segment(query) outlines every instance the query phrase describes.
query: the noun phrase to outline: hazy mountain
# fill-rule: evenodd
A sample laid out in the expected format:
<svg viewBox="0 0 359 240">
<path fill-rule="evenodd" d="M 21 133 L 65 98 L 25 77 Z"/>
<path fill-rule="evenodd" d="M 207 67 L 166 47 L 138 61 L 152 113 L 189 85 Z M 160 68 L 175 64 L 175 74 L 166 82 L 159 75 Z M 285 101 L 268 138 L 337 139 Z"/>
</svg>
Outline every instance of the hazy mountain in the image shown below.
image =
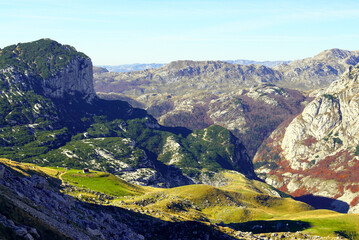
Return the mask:
<svg viewBox="0 0 359 240">
<path fill-rule="evenodd" d="M 124 72 L 139 71 L 149 69 L 154 69 L 159 68 L 167 64 L 152 63 L 146 64 L 136 63 L 134 64 L 113 65 L 100 65 L 95 67 L 104 68 L 111 72 Z M 225 62 L 234 64 L 249 65 L 253 64 L 258 65 L 263 65 L 269 67 L 273 67 L 283 63 L 287 64 L 291 61 L 257 61 L 249 60 L 240 59 L 236 60 L 226 60 L 222 62 Z"/>
<path fill-rule="evenodd" d="M 113 72 L 126 72 L 135 71 L 139 71 L 143 70 L 148 69 L 158 68 L 166 64 L 153 63 L 147 64 L 135 63 L 137 64 L 133 64 L 115 65 L 102 65 L 97 67 L 106 68 L 108 71 Z"/>
</svg>

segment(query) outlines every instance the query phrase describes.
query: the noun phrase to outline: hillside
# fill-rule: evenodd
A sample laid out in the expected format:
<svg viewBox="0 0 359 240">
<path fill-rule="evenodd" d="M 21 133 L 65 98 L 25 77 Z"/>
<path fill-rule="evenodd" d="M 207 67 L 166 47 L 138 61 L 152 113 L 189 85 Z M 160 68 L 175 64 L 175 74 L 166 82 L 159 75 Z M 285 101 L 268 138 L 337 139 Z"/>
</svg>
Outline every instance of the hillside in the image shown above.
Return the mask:
<svg viewBox="0 0 359 240">
<path fill-rule="evenodd" d="M 264 237 L 319 239 L 321 237 L 312 235 L 329 236 L 322 239 L 342 239 L 342 237 L 355 237 L 359 230 L 357 215 L 344 215 L 329 211 L 314 211 L 310 206 L 292 199 L 262 182 L 247 179 L 242 175 L 235 172 L 226 172 L 221 176 L 225 182 L 221 187 L 213 187 L 206 185 L 192 185 L 168 189 L 160 189 L 131 185 L 108 173 L 93 171 L 86 173 L 71 169 L 39 167 L 33 164 L 24 164 L 0 158 L 0 215 L 0 236 L 9 239 L 122 239 L 260 239 Z"/>
<path fill-rule="evenodd" d="M 321 201 L 322 206 L 339 211 L 357 213 L 359 208 L 358 202 L 359 196 L 359 184 L 358 173 L 359 161 L 358 157 L 359 153 L 358 117 L 359 113 L 358 101 L 359 87 L 358 81 L 359 75 L 359 65 L 349 68 L 340 80 L 333 82 L 328 88 L 316 93 L 316 98 L 306 106 L 302 113 L 273 132 L 271 136 L 261 147 L 254 159 L 256 165 L 261 167 L 256 171 L 268 183 L 292 195 L 316 205 L 316 201 Z"/>
<path fill-rule="evenodd" d="M 0 167 L 0 237 L 6 239 L 110 239 L 142 240 L 147 239 L 190 239 L 197 236 L 215 239 L 236 239 L 228 233 L 223 228 L 200 222 L 191 221 L 175 222 L 168 222 L 121 208 L 108 205 L 91 204 L 77 200 L 70 196 L 60 192 L 63 187 L 60 180 L 53 176 L 48 175 L 44 172 L 56 173 L 56 170 L 43 168 L 40 171 L 36 165 L 27 165 L 11 164 L 5 167 L 1 162 Z"/>
<path fill-rule="evenodd" d="M 49 39 L 43 39 L 35 42 L 14 45 L 4 48 L 0 54 L 0 84 L 1 88 L 0 107 L 0 156 L 18 161 L 36 163 L 46 166 L 79 167 L 107 171 L 121 176 L 128 181 L 148 185 L 168 187 L 209 181 L 207 176 L 225 169 L 238 171 L 251 178 L 255 178 L 252 164 L 242 143 L 226 129 L 216 126 L 194 132 L 184 128 L 170 128 L 159 125 L 155 119 L 143 110 L 135 108 L 123 101 L 98 99 L 93 88 L 92 65 L 90 58 L 69 46 L 63 45 Z"/>
</svg>

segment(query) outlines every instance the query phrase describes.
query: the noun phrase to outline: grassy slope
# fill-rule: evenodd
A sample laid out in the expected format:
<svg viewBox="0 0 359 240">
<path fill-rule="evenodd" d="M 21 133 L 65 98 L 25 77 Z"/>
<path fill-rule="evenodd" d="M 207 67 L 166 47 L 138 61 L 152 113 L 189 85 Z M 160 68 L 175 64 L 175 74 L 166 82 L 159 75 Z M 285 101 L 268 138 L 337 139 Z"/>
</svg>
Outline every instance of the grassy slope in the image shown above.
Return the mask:
<svg viewBox="0 0 359 240">
<path fill-rule="evenodd" d="M 195 220 L 229 224 L 233 227 L 241 229 L 238 224 L 246 224 L 245 228 L 249 230 L 251 226 L 263 224 L 263 226 L 276 224 L 284 221 L 298 222 L 306 224 L 302 231 L 312 234 L 325 236 L 338 234 L 353 239 L 359 239 L 359 214 L 341 214 L 327 210 L 313 210 L 307 205 L 289 198 L 271 197 L 264 193 L 271 188 L 260 182 L 246 179 L 242 175 L 231 172 L 224 173 L 228 185 L 221 187 L 214 187 L 206 185 L 190 185 L 167 189 L 137 186 L 129 184 L 110 174 L 92 171 L 88 174 L 84 174 L 79 170 L 68 170 L 61 168 L 54 168 L 40 167 L 33 164 L 19 163 L 0 158 L 0 163 L 10 166 L 23 174 L 30 175 L 34 173 L 42 175 L 48 175 L 54 178 L 65 180 L 67 183 L 78 187 L 79 192 L 85 194 L 85 188 L 115 197 L 111 204 L 131 209 L 166 220 L 178 221 L 185 220 Z"/>
<path fill-rule="evenodd" d="M 74 186 L 91 189 L 91 190 L 114 196 L 127 196 L 138 195 L 143 194 L 144 190 L 141 186 L 135 186 L 126 182 L 119 178 L 111 174 L 97 171 L 92 171 L 89 173 L 84 173 L 80 170 L 76 170 L 72 169 L 65 172 L 61 175 L 62 179 Z"/>
<path fill-rule="evenodd" d="M 342 214 L 328 210 L 313 210 L 315 211 L 310 211 L 287 215 L 282 216 L 278 219 L 298 220 L 309 223 L 312 227 L 304 231 L 312 234 L 325 236 L 328 235 L 333 235 L 334 232 L 344 237 L 352 239 L 359 239 L 359 214 Z"/>
</svg>

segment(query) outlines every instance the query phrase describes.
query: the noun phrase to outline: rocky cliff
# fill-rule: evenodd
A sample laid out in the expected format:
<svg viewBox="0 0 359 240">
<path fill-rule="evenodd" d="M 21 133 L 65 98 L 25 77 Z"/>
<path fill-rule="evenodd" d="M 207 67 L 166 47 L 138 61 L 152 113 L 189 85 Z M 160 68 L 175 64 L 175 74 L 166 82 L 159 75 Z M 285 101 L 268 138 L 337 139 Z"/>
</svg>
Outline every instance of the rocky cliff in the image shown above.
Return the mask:
<svg viewBox="0 0 359 240">
<path fill-rule="evenodd" d="M 92 75 L 92 63 L 89 57 L 76 51 L 73 47 L 60 44 L 54 41 L 47 39 L 42 39 L 35 42 L 13 45 L 5 48 L 1 50 L 0 59 L 1 75 L 6 76 L 6 80 L 8 87 L 13 89 L 18 87 L 22 90 L 33 90 L 36 92 L 41 93 L 48 97 L 57 98 L 63 98 L 66 94 L 73 95 L 79 92 L 85 100 L 91 101 L 96 95 L 93 86 Z"/>
<path fill-rule="evenodd" d="M 325 90 L 316 92 L 316 98 L 295 118 L 288 124 L 284 124 L 274 132 L 256 155 L 254 160 L 258 166 L 263 165 L 257 171 L 267 182 L 293 195 L 307 200 L 316 197 L 328 198 L 328 207 L 340 211 L 359 212 L 359 180 L 358 176 L 359 162 L 359 124 L 359 66 L 352 67 L 343 75 L 341 79 L 334 82 Z M 310 197 L 304 195 L 315 195 Z"/>
</svg>

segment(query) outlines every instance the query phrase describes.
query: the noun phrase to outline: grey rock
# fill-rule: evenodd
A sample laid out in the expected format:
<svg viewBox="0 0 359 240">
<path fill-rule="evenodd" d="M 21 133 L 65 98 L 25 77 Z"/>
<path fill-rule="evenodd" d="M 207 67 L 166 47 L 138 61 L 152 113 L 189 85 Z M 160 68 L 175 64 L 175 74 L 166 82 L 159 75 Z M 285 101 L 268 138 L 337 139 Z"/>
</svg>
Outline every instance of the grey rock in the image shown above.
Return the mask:
<svg viewBox="0 0 359 240">
<path fill-rule="evenodd" d="M 1 164 L 0 165 L 0 178 L 1 180 L 4 176 L 5 171 L 5 167 Z"/>
<path fill-rule="evenodd" d="M 49 185 L 48 181 L 44 178 L 38 175 L 35 174 L 31 176 L 30 180 L 33 185 L 37 188 L 42 189 L 47 188 Z"/>
<path fill-rule="evenodd" d="M 20 227 L 15 227 L 14 231 L 15 230 L 16 235 L 23 237 L 28 234 L 28 230 L 27 232 L 26 228 Z"/>
<path fill-rule="evenodd" d="M 36 229 L 35 228 L 31 228 L 28 230 L 28 234 L 29 232 L 33 237 L 37 238 L 40 238 L 40 236 Z"/>
<path fill-rule="evenodd" d="M 34 237 L 29 233 L 26 234 L 22 237 L 26 240 L 34 240 Z"/>
</svg>

